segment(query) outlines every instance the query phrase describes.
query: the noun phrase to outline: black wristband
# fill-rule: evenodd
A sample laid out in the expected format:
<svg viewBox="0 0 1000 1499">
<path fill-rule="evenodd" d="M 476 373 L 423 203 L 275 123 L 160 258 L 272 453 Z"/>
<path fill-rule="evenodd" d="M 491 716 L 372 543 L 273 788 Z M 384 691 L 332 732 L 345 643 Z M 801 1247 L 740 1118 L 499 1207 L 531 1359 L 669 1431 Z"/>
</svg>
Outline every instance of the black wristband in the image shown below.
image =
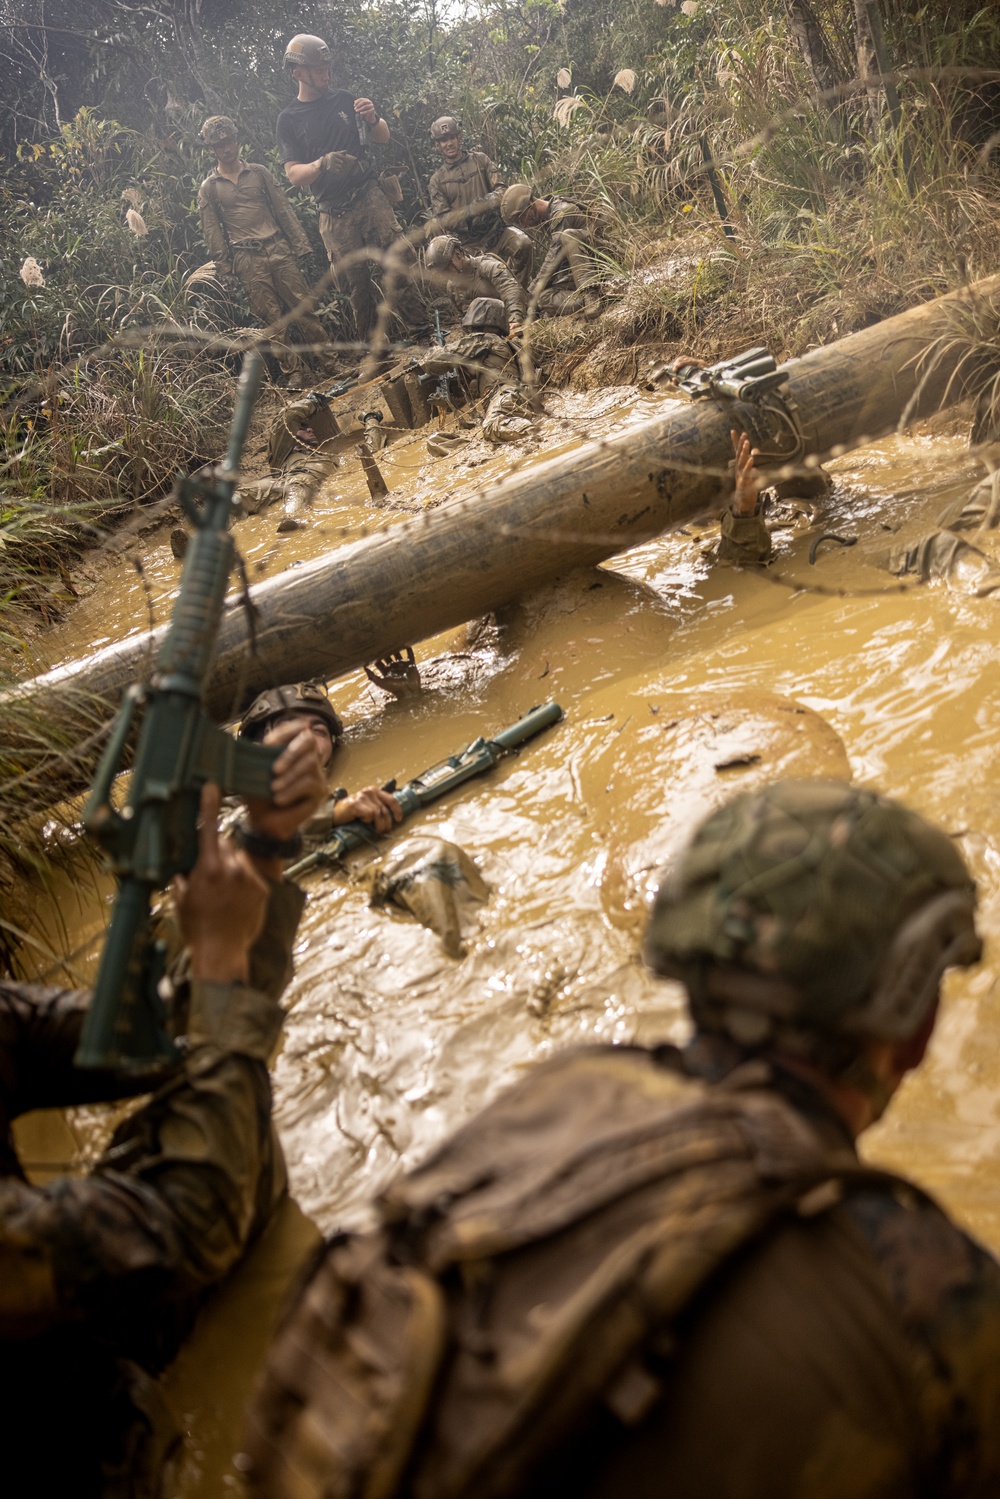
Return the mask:
<svg viewBox="0 0 1000 1499">
<path fill-rule="evenodd" d="M 275 859 L 289 860 L 297 857 L 302 853 L 303 841 L 301 832 L 297 832 L 290 838 L 282 840 L 254 831 L 241 821 L 235 824 L 231 835 L 236 846 L 254 857 L 266 860 Z"/>
</svg>

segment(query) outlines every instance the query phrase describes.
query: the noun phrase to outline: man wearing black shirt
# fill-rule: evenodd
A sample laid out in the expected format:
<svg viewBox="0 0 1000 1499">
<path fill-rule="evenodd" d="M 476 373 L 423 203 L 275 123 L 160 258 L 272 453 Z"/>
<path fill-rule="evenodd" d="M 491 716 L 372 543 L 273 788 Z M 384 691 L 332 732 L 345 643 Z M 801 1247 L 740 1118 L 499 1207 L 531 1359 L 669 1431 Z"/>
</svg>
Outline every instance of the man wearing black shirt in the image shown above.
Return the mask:
<svg viewBox="0 0 1000 1499">
<path fill-rule="evenodd" d="M 293 38 L 286 49 L 285 64 L 298 87 L 297 98 L 278 115 L 277 138 L 288 179 L 293 186 L 310 186 L 320 208 L 319 227 L 333 267 L 349 287 L 359 341 L 368 341 L 375 324 L 375 301 L 370 262 L 373 258 L 386 264 L 383 292 L 388 305 L 401 316 L 416 337 L 428 333 L 427 313 L 409 276 L 416 258 L 368 159 L 367 143 L 384 144 L 390 139 L 389 128 L 371 101 L 330 85 L 331 54 L 321 38 L 302 34 Z"/>
</svg>

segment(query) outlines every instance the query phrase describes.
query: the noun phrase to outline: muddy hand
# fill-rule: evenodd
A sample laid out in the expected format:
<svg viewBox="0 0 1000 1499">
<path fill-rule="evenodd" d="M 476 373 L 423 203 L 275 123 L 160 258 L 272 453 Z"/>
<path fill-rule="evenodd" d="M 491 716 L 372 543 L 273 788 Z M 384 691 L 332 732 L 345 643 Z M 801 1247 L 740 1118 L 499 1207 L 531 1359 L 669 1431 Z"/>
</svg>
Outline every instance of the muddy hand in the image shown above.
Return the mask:
<svg viewBox="0 0 1000 1499">
<path fill-rule="evenodd" d="M 250 948 L 263 928 L 268 891 L 266 881 L 255 871 L 247 855 L 236 849 L 228 839 L 220 838 L 218 824 L 221 797 L 218 786 L 206 784 L 201 792 L 198 858 L 189 876 L 176 876 L 172 886 L 181 931 L 190 951 L 192 978 L 221 983 L 247 981 Z"/>
<path fill-rule="evenodd" d="M 366 676 L 375 685 L 398 699 L 412 696 L 421 690 L 421 680 L 412 647 L 407 646 L 376 661 L 373 668 L 365 667 Z"/>
<path fill-rule="evenodd" d="M 752 448 L 747 434 L 731 430 L 730 434 L 735 456 L 735 488 L 731 507 L 734 514 L 743 516 L 752 514 L 755 510 L 759 494 L 766 481 L 754 464 L 760 452 Z"/>
<path fill-rule="evenodd" d="M 336 801 L 334 813 L 334 826 L 357 820 L 372 824 L 376 833 L 383 834 L 391 830 L 393 824 L 402 821 L 402 810 L 396 798 L 381 787 L 371 786 Z"/>
<path fill-rule="evenodd" d="M 268 740 L 270 748 L 284 743 L 285 747 L 275 764 L 272 776 L 270 800 L 259 797 L 246 798 L 247 822 L 252 831 L 278 841 L 288 840 L 313 816 L 328 795 L 326 776 L 315 735 L 293 723 L 276 725 Z"/>
</svg>

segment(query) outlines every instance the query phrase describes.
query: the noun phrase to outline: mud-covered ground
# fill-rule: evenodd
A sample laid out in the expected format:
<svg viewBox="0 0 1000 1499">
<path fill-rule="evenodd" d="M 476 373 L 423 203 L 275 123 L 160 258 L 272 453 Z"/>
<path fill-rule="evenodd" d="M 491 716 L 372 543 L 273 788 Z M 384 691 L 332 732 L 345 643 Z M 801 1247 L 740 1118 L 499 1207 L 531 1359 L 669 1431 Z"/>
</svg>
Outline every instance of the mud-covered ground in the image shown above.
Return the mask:
<svg viewBox="0 0 1000 1499">
<path fill-rule="evenodd" d="M 778 775 L 848 775 L 896 793 L 955 833 L 979 877 L 987 956 L 980 970 L 951 978 L 930 1059 L 866 1142 L 868 1155 L 921 1178 L 976 1233 L 1000 1250 L 1000 1178 L 995 1164 L 1000 1074 L 1000 1026 L 992 964 L 1000 922 L 1000 672 L 995 653 L 997 596 L 982 598 L 940 582 L 902 588 L 880 566 L 889 547 L 919 536 L 981 473 L 960 434 L 891 438 L 833 465 L 834 490 L 817 517 L 801 506 L 779 520 L 774 566 L 765 573 L 713 567 L 711 522 L 649 542 L 602 568 L 572 575 L 515 607 L 504 620 L 421 644 L 426 690 L 414 702 L 394 704 L 357 673 L 333 685 L 334 701 L 349 727 L 334 778 L 348 787 L 411 775 L 550 698 L 562 703 L 566 719 L 489 775 L 429 809 L 394 835 L 392 848 L 433 833 L 463 848 L 490 887 L 460 958 L 446 956 L 438 936 L 398 909 L 370 905 L 370 888 L 383 854 L 358 854 L 345 870 L 311 876 L 283 1044 L 274 1069 L 276 1119 L 286 1149 L 295 1201 L 212 1306 L 166 1382 L 189 1433 L 183 1499 L 232 1491 L 239 1407 L 290 1278 L 317 1233 L 363 1221 L 371 1194 L 535 1059 L 572 1042 L 678 1039 L 685 1027 L 679 989 L 647 975 L 638 956 L 645 908 L 661 868 L 694 820 L 733 791 Z M 333 474 L 303 531 L 279 537 L 271 512 L 238 524 L 238 540 L 253 578 L 283 569 L 533 459 L 609 431 L 664 398 L 625 388 L 549 397 L 549 414 L 532 443 L 498 453 L 476 441 L 444 458 L 429 455 L 425 435 L 409 437 L 382 456 L 391 500 L 374 510 L 354 457 Z M 35 645 L 37 669 L 73 658 L 163 617 L 180 575 L 164 531 L 143 539 L 145 585 L 124 564 L 97 570 L 90 594 Z M 68 881 L 38 914 L 34 937 L 59 952 L 80 950 L 74 967 L 85 980 L 107 910 L 106 889 Z M 20 1140 L 32 1162 L 85 1161 L 107 1126 L 101 1110 L 27 1119 Z M 852 549 L 824 549 L 810 566 L 809 544 L 827 529 L 860 538 Z"/>
</svg>

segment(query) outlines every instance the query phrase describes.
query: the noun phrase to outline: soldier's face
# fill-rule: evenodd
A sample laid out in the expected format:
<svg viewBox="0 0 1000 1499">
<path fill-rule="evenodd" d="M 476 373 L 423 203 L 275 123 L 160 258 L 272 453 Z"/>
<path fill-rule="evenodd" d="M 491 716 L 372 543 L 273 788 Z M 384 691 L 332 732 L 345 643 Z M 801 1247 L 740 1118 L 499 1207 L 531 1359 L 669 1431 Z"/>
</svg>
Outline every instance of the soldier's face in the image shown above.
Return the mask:
<svg viewBox="0 0 1000 1499">
<path fill-rule="evenodd" d="M 232 164 L 237 159 L 239 152 L 238 143 L 234 137 L 226 137 L 214 143 L 213 149 L 218 161 L 224 165 Z"/>
<path fill-rule="evenodd" d="M 533 200 L 523 211 L 517 220 L 517 225 L 523 229 L 530 230 L 538 227 L 543 222 L 543 217 L 538 200 Z"/>
<path fill-rule="evenodd" d="M 310 732 L 315 738 L 324 770 L 328 767 L 333 756 L 334 746 L 329 724 L 320 715 L 307 712 L 295 712 L 289 711 L 278 716 L 269 723 L 262 740 L 265 745 L 271 742 L 274 730 L 280 724 L 293 723 L 298 728 Z"/>
<path fill-rule="evenodd" d="M 446 162 L 456 161 L 461 155 L 463 150 L 463 138 L 461 132 L 442 138 L 436 142 L 437 149 Z"/>
<path fill-rule="evenodd" d="M 297 68 L 293 70 L 293 75 L 297 81 L 305 83 L 308 88 L 317 93 L 326 92 L 330 86 L 331 77 L 329 63 L 321 66 Z"/>
</svg>

